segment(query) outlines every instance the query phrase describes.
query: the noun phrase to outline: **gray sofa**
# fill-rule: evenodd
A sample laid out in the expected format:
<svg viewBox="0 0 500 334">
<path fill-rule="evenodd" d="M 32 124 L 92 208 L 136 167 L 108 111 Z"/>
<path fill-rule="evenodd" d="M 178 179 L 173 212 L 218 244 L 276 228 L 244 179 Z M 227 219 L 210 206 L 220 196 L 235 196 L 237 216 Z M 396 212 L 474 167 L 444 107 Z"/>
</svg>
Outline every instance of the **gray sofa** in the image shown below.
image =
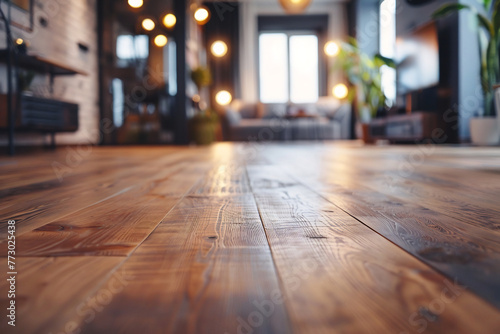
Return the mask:
<svg viewBox="0 0 500 334">
<path fill-rule="evenodd" d="M 234 141 L 283 141 L 351 139 L 351 105 L 347 103 L 341 103 L 334 98 L 320 98 L 317 103 L 300 105 L 245 103 L 236 100 L 230 106 L 226 107 L 223 117 L 223 131 L 225 140 Z"/>
</svg>

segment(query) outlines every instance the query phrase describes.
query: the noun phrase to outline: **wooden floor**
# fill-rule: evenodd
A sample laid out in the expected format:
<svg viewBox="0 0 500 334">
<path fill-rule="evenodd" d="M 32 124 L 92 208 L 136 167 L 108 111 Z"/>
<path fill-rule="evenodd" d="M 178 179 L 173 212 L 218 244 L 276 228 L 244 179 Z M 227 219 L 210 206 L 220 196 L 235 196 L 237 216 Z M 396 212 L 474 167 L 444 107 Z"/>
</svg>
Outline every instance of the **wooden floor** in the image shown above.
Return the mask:
<svg viewBox="0 0 500 334">
<path fill-rule="evenodd" d="M 0 333 L 129 333 L 133 334 L 166 333 L 481 333 L 500 333 L 500 148 L 480 148 L 417 146 L 365 147 L 356 142 L 331 144 L 220 144 L 205 148 L 100 148 L 60 149 L 56 152 L 0 159 L 0 198 L 1 267 L 5 277 L 7 270 L 7 220 L 16 220 L 16 329 L 7 325 L 6 314 L 8 285 L 5 279 L 0 280 Z"/>
</svg>

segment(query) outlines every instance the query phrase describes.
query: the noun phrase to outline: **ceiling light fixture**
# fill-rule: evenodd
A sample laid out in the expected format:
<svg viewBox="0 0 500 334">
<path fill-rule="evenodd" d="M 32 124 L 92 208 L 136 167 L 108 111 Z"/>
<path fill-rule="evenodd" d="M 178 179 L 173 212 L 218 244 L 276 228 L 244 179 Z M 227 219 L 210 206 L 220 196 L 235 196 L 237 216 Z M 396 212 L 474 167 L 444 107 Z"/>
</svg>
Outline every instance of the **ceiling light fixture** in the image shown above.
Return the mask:
<svg viewBox="0 0 500 334">
<path fill-rule="evenodd" d="M 311 1 L 312 0 L 279 0 L 280 3 L 287 13 L 292 14 L 298 14 L 303 12 L 309 5 Z"/>
</svg>

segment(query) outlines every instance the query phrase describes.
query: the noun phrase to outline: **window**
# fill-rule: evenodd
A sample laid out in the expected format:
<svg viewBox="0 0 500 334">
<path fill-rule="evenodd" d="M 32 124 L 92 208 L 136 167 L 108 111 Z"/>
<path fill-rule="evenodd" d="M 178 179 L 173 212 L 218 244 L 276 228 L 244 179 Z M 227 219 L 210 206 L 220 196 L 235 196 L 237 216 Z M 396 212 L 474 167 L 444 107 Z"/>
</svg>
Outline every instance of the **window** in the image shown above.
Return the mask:
<svg viewBox="0 0 500 334">
<path fill-rule="evenodd" d="M 383 0 L 380 5 L 380 53 L 382 56 L 394 59 L 395 55 L 396 35 L 396 17 L 395 13 L 396 7 L 396 0 Z M 382 80 L 382 88 L 388 100 L 388 104 L 391 105 L 396 101 L 396 70 L 385 65 L 381 68 Z"/>
<path fill-rule="evenodd" d="M 305 103 L 316 102 L 319 96 L 318 49 L 318 36 L 311 34 L 287 33 L 262 33 L 259 37 L 259 74 L 260 100 L 265 103 L 284 103 L 290 101 L 294 103 Z"/>
<path fill-rule="evenodd" d="M 177 76 L 176 67 L 177 69 L 176 60 L 176 46 L 175 41 L 169 40 L 167 47 L 167 58 L 168 58 L 166 63 L 168 68 L 167 75 L 164 82 L 168 82 L 168 87 L 169 95 L 174 96 L 177 94 Z"/>
<path fill-rule="evenodd" d="M 116 78 L 112 80 L 112 86 L 113 108 L 113 118 L 115 127 L 120 127 L 123 125 L 124 111 L 124 102 L 125 104 L 124 95 L 124 91 L 123 84 L 122 80 Z"/>
<path fill-rule="evenodd" d="M 147 59 L 149 53 L 149 41 L 148 36 L 144 35 L 139 35 L 135 36 L 131 35 L 121 35 L 117 37 L 117 42 L 116 53 L 118 58 L 122 60 Z"/>
</svg>

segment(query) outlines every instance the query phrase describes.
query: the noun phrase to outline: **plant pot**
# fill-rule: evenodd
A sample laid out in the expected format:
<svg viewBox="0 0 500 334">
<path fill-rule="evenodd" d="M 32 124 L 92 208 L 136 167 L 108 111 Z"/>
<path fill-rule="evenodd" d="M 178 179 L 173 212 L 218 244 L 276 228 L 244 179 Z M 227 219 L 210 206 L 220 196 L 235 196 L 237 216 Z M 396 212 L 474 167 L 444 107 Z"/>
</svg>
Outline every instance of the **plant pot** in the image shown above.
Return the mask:
<svg viewBox="0 0 500 334">
<path fill-rule="evenodd" d="M 373 144 L 375 143 L 375 139 L 371 136 L 371 132 L 369 123 L 358 123 L 357 131 L 357 137 L 362 139 L 365 144 Z"/>
<path fill-rule="evenodd" d="M 470 118 L 470 128 L 471 140 L 473 144 L 478 145 L 495 145 L 499 144 L 500 140 L 500 129 L 499 122 L 496 117 L 482 117 L 478 118 Z"/>
<path fill-rule="evenodd" d="M 191 136 L 194 142 L 198 145 L 208 145 L 214 142 L 215 138 L 215 125 L 213 121 L 207 120 L 196 120 L 191 123 Z"/>
</svg>

